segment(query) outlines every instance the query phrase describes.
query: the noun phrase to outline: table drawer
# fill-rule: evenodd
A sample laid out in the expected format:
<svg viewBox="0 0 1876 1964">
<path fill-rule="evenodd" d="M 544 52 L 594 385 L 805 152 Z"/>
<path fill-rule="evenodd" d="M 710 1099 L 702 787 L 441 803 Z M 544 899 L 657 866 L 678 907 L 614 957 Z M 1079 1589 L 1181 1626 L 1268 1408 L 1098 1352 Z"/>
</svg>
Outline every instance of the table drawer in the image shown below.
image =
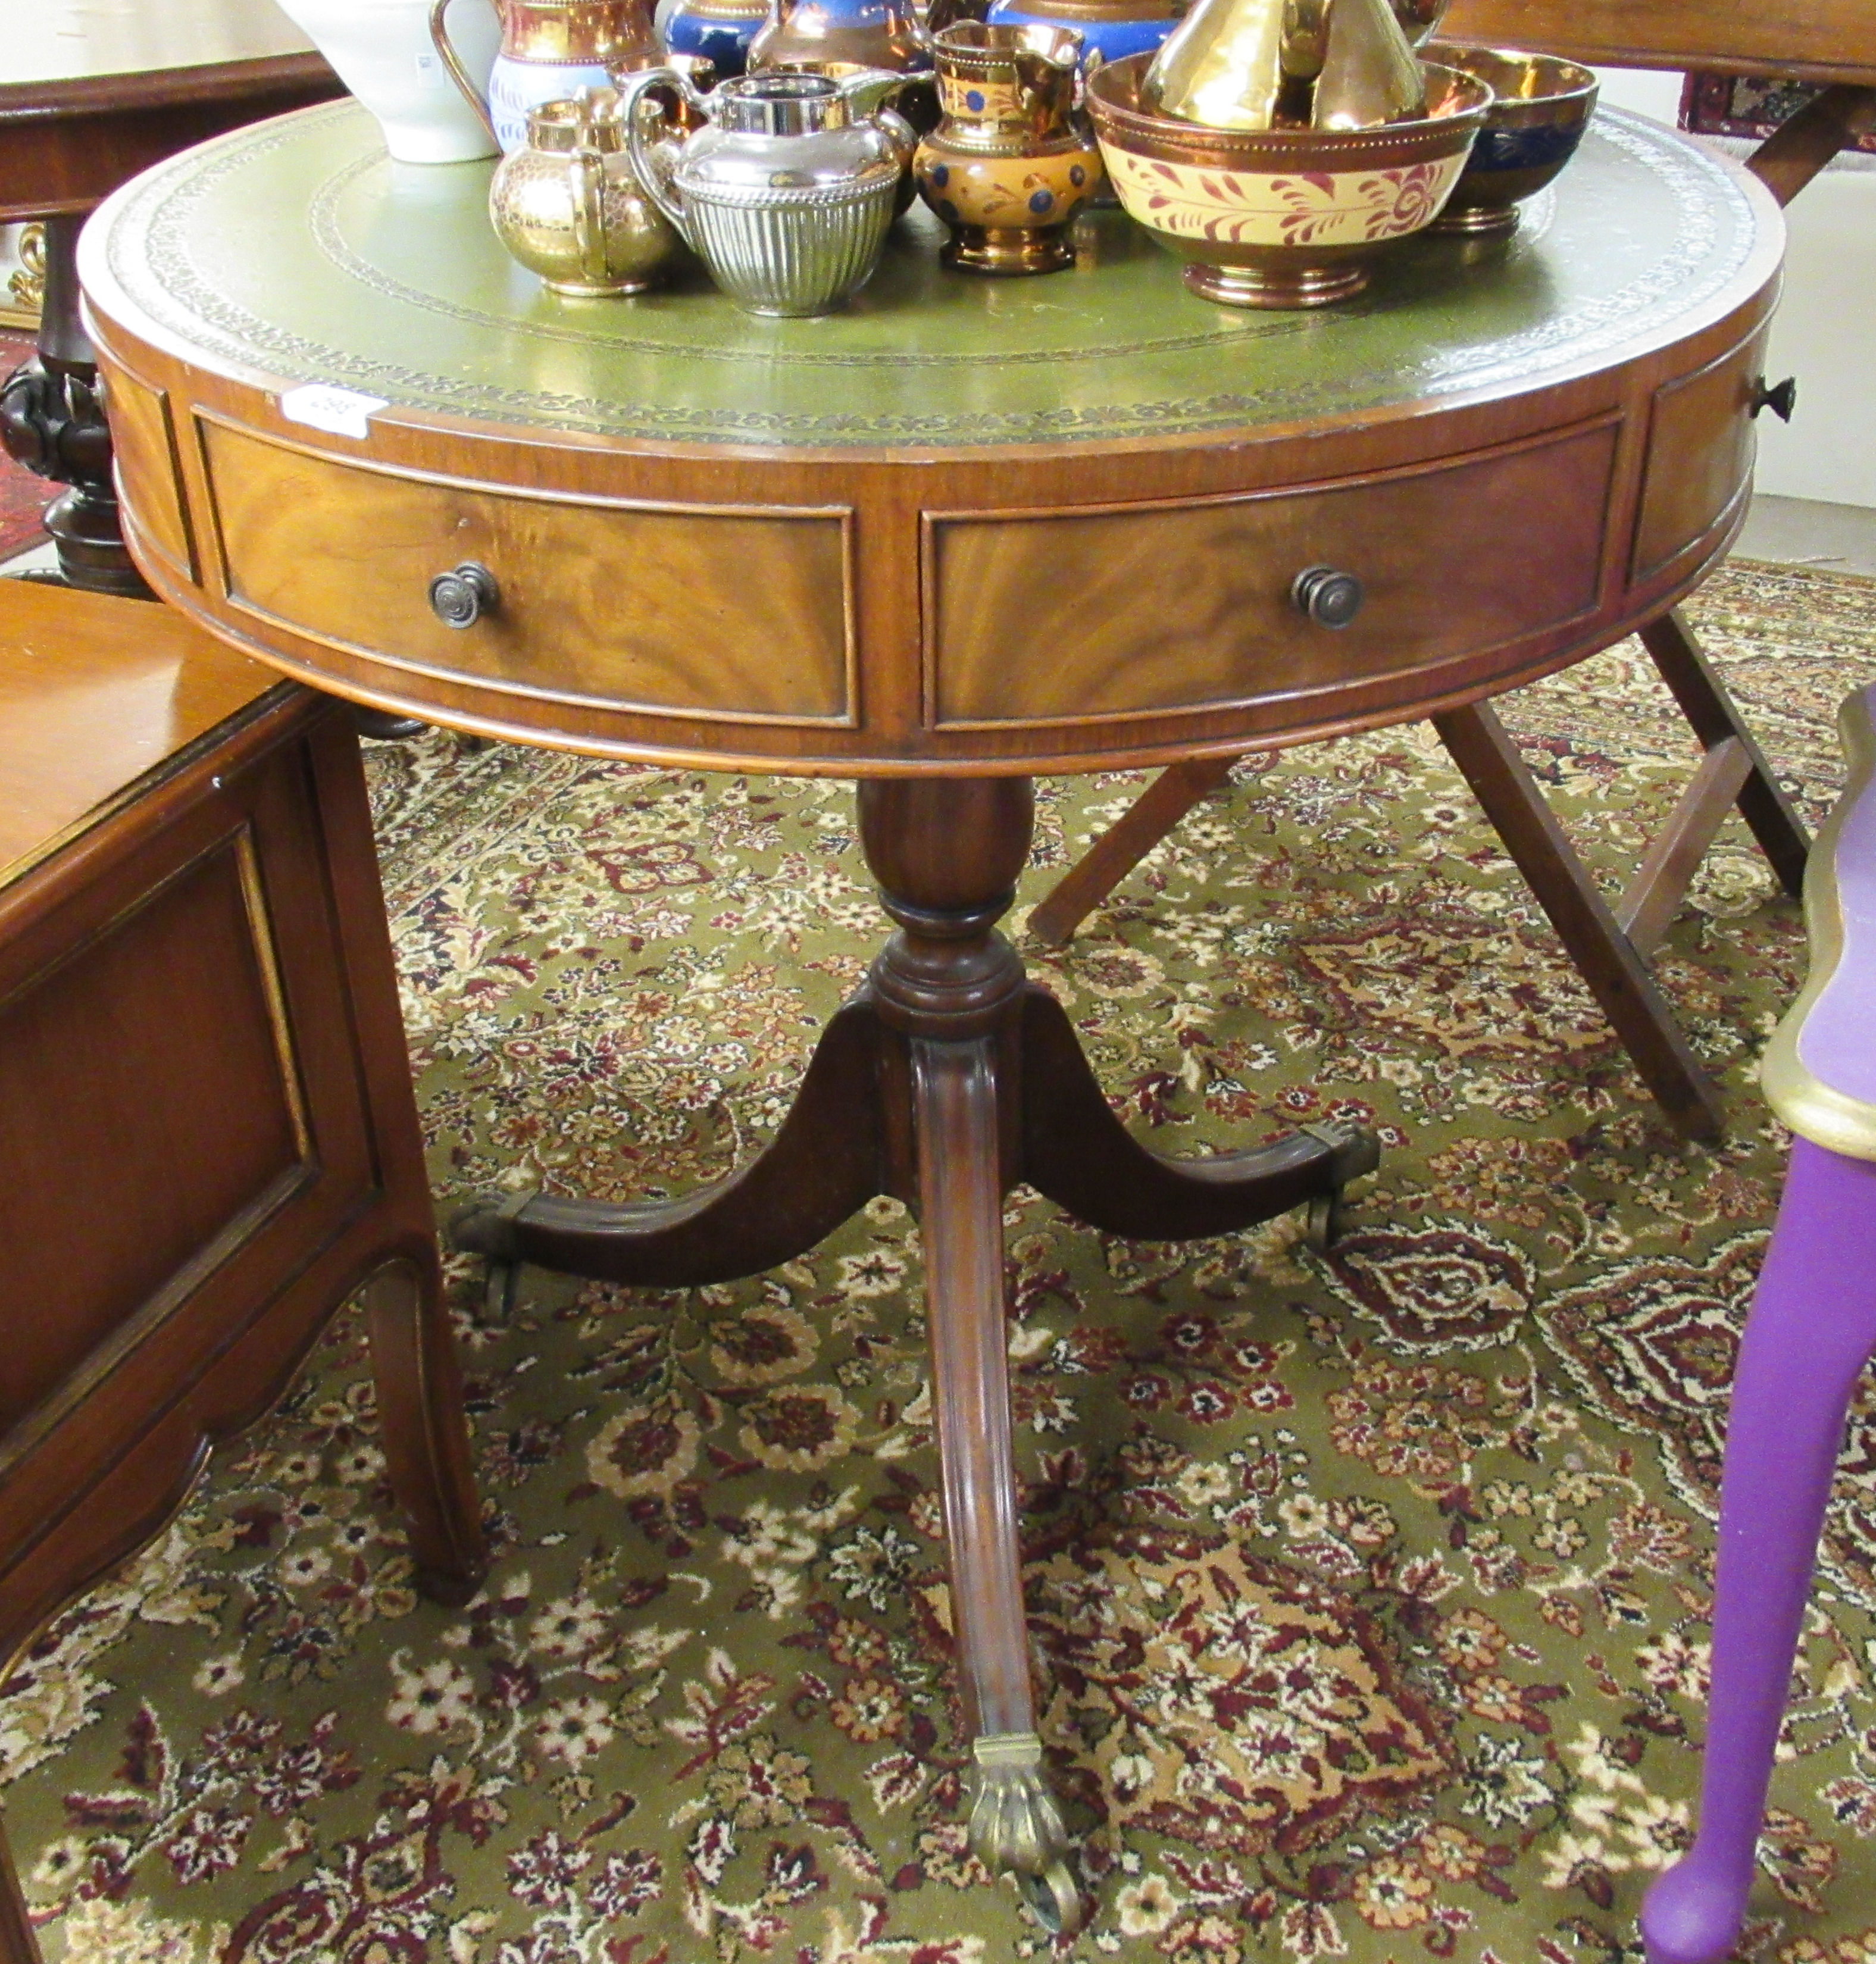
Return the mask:
<svg viewBox="0 0 1876 1964">
<path fill-rule="evenodd" d="M 1764 330 L 1693 374 L 1679 376 L 1656 390 L 1650 409 L 1648 445 L 1631 565 L 1632 581 L 1640 585 L 1667 571 L 1684 555 L 1705 545 L 1709 535 L 1749 490 L 1756 451 L 1754 418 L 1758 385 L 1763 379 L 1766 335 Z"/>
<path fill-rule="evenodd" d="M 843 509 L 676 507 L 496 491 L 471 483 L 389 475 L 203 418 L 199 425 L 225 592 L 235 606 L 321 640 L 431 673 L 483 679 L 567 701 L 596 700 L 656 711 L 811 723 L 851 721 L 853 700 L 848 511 Z M 432 577 L 469 560 L 494 576 L 498 603 L 466 630 L 448 627 L 431 611 L 427 593 Z"/>
<path fill-rule="evenodd" d="M 924 544 L 927 709 L 932 724 L 959 727 L 1116 718 L 1190 708 L 1207 710 L 1277 692 L 1305 695 L 1524 641 L 1594 612 L 1598 603 L 1618 426 L 1613 417 L 1473 457 L 1341 484 L 1177 502 L 1084 508 L 1043 515 L 927 513 Z M 1338 631 L 1315 625 L 1290 599 L 1296 575 L 1319 563 L 1356 575 L 1366 596 L 1354 622 Z"/>
</svg>

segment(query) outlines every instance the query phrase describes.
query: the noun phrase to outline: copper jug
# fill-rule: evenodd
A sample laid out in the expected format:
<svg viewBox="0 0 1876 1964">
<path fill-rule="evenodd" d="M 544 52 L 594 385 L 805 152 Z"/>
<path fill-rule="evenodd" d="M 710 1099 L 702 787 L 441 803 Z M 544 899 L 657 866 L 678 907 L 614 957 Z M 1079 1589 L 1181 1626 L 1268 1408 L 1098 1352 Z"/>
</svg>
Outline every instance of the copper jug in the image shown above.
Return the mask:
<svg viewBox="0 0 1876 1964">
<path fill-rule="evenodd" d="M 1427 95 L 1420 65 L 1387 0 L 1200 0 L 1155 58 L 1141 91 L 1148 106 L 1161 113 L 1219 128 L 1254 130 L 1286 127 L 1351 130 L 1425 115 Z"/>
<path fill-rule="evenodd" d="M 652 0 L 493 0 L 501 24 L 502 39 L 484 100 L 451 43 L 444 19 L 448 0 L 433 0 L 430 22 L 432 39 L 452 78 L 504 152 L 519 149 L 528 142 L 528 111 L 546 102 L 570 99 L 583 89 L 605 89 L 614 73 L 654 66 L 663 59 L 653 27 Z"/>
<path fill-rule="evenodd" d="M 921 195 L 952 232 L 942 254 L 946 265 L 997 275 L 1035 274 L 1065 268 L 1075 263 L 1068 228 L 1105 177 L 1098 143 L 1078 112 L 1081 37 L 1074 28 L 1040 24 L 996 24 L 965 21 L 939 33 L 934 43 L 942 120 L 921 143 L 914 163 Z"/>
<path fill-rule="evenodd" d="M 751 43 L 748 59 L 750 72 L 768 69 L 803 69 L 837 77 L 864 67 L 916 72 L 931 69 L 930 34 L 911 0 L 770 0 L 769 18 Z"/>
</svg>

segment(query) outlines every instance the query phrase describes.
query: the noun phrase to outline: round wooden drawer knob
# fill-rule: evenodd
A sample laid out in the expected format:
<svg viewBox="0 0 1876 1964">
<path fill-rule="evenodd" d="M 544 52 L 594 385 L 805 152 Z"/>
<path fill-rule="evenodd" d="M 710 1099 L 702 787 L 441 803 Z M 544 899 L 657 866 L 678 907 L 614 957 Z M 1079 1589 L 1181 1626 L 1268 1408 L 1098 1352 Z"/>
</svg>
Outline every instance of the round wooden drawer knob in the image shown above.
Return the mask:
<svg viewBox="0 0 1876 1964">
<path fill-rule="evenodd" d="M 466 629 L 499 605 L 499 589 L 490 570 L 476 562 L 464 562 L 448 573 L 438 574 L 430 582 L 428 591 L 430 607 L 439 621 L 453 629 Z"/>
<path fill-rule="evenodd" d="M 1343 629 L 1352 622 L 1360 609 L 1364 596 L 1361 582 L 1355 576 L 1320 564 L 1300 573 L 1292 584 L 1291 597 L 1297 608 L 1316 624 L 1331 629 Z"/>
</svg>

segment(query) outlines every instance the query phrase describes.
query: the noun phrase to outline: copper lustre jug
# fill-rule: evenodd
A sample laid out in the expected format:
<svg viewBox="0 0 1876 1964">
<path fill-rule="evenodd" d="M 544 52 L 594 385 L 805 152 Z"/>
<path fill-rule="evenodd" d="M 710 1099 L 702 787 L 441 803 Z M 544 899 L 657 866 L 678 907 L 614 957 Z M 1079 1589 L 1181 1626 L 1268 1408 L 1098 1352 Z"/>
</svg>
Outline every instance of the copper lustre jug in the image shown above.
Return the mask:
<svg viewBox="0 0 1876 1964">
<path fill-rule="evenodd" d="M 445 21 L 448 0 L 433 0 L 430 21 L 432 39 L 452 78 L 504 152 L 520 149 L 528 142 L 528 111 L 544 103 L 572 98 L 581 89 L 605 89 L 615 73 L 653 66 L 663 59 L 653 25 L 652 0 L 493 0 L 503 35 L 484 99 L 451 43 Z"/>
<path fill-rule="evenodd" d="M 801 68 L 837 76 L 863 68 L 914 72 L 932 67 L 930 34 L 911 0 L 770 0 L 769 18 L 751 43 L 748 59 L 750 69 Z"/>
<path fill-rule="evenodd" d="M 1376 126 L 1425 114 L 1425 80 L 1413 50 L 1387 0 L 1200 0 L 1154 59 L 1142 91 L 1148 106 L 1160 113 L 1218 128 L 1254 130 L 1287 127 L 1348 130 Z"/>
<path fill-rule="evenodd" d="M 919 146 L 914 166 L 920 194 L 952 233 L 941 254 L 946 264 L 975 271 L 999 274 L 1035 274 L 1065 268 L 1075 263 L 1068 229 L 1105 175 L 1094 132 L 1079 116 L 1081 36 L 1073 28 L 1041 24 L 995 24 L 964 21 L 936 35 L 934 44 L 942 119 Z"/>
</svg>

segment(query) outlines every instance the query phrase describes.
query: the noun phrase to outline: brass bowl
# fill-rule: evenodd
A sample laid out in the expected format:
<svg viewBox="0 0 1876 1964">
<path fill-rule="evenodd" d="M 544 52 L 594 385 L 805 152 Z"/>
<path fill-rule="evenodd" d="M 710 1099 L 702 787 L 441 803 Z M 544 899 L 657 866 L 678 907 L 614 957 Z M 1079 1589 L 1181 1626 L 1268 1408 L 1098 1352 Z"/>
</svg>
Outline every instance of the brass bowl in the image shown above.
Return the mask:
<svg viewBox="0 0 1876 1964">
<path fill-rule="evenodd" d="M 1266 308 L 1306 308 L 1347 298 L 1367 284 L 1368 261 L 1394 241 L 1428 227 L 1447 201 L 1493 98 L 1490 85 L 1454 69 L 1424 63 L 1429 108 L 1426 117 L 1360 130 L 1222 130 L 1157 114 L 1142 107 L 1139 92 L 1152 56 L 1138 54 L 1099 69 L 1087 81 L 1087 98 L 1110 179 L 1125 210 L 1186 265 L 1184 281 L 1196 294 L 1224 304 Z"/>
<path fill-rule="evenodd" d="M 1490 85 L 1495 97 L 1460 178 L 1434 228 L 1441 232 L 1476 235 L 1508 232 L 1518 223 L 1518 205 L 1553 181 L 1574 155 L 1595 108 L 1599 85 L 1590 69 L 1562 59 L 1511 50 L 1440 44 L 1428 51 L 1440 61 Z"/>
</svg>

